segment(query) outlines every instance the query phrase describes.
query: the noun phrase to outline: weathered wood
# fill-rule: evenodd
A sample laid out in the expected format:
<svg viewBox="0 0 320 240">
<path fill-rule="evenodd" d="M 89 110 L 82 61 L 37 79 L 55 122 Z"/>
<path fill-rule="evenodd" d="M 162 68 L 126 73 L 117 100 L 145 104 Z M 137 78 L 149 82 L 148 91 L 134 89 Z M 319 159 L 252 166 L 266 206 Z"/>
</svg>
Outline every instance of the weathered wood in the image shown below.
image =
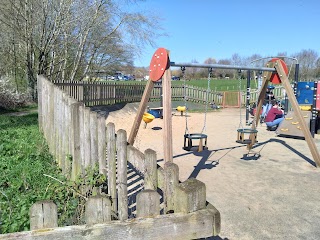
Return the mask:
<svg viewBox="0 0 320 240">
<path fill-rule="evenodd" d="M 128 160 L 140 173 L 144 173 L 145 171 L 145 158 L 144 154 L 134 147 L 129 145 L 127 146 L 128 154 Z M 164 176 L 164 169 L 161 167 L 157 165 L 157 185 L 160 189 L 164 190 L 164 181 L 165 183 Z"/>
<path fill-rule="evenodd" d="M 71 130 L 70 134 L 71 142 L 71 147 L 72 163 L 71 180 L 75 180 L 78 175 L 81 174 L 81 167 L 80 146 L 80 106 L 82 106 L 82 103 L 77 102 L 73 102 L 70 106 L 71 116 Z"/>
<path fill-rule="evenodd" d="M 171 162 L 167 162 L 164 166 L 164 181 L 165 179 L 164 186 L 164 197 L 165 207 L 165 211 L 168 212 L 174 211 L 175 207 L 175 201 L 174 194 L 179 182 L 179 167 L 175 164 Z"/>
<path fill-rule="evenodd" d="M 154 82 L 150 79 L 149 79 L 145 88 L 140 104 L 134 121 L 132 126 L 128 141 L 129 145 L 133 145 L 139 129 L 142 120 L 143 114 L 145 110 L 154 86 Z"/>
<path fill-rule="evenodd" d="M 47 141 L 50 149 L 50 153 L 53 154 L 54 152 L 54 124 L 55 126 L 54 119 L 54 85 L 50 82 L 46 80 L 46 81 L 49 85 L 49 97 L 48 95 L 49 103 L 49 116 L 47 116 L 47 119 L 49 128 L 49 132 L 48 134 L 49 138 Z"/>
<path fill-rule="evenodd" d="M 141 191 L 137 196 L 137 205 L 136 209 L 137 213 L 137 217 L 154 217 L 160 214 L 160 196 L 157 191 L 149 189 L 148 189 Z"/>
<path fill-rule="evenodd" d="M 106 159 L 106 125 L 105 121 L 106 121 L 105 117 L 102 115 L 98 115 L 98 153 L 99 169 L 99 173 L 104 175 L 107 176 Z"/>
<path fill-rule="evenodd" d="M 288 78 L 286 74 L 280 61 L 281 60 L 277 60 L 275 64 L 275 67 L 278 73 L 281 80 L 281 82 L 284 87 L 286 91 L 286 93 L 298 120 L 302 131 L 309 148 L 317 167 L 319 167 L 320 165 L 320 155 L 310 132 L 304 119 L 299 106 L 296 98 L 294 94 Z"/>
<path fill-rule="evenodd" d="M 107 140 L 107 160 L 108 180 L 108 193 L 111 197 L 112 203 L 112 208 L 114 212 L 117 212 L 117 200 L 116 179 L 116 144 L 115 129 L 115 125 L 112 123 L 108 123 L 107 126 L 106 136 Z"/>
<path fill-rule="evenodd" d="M 33 230 L 41 229 L 46 228 L 54 228 L 58 226 L 58 222 L 57 207 L 54 203 L 53 201 L 40 201 L 33 204 L 30 209 L 30 229 Z"/>
<path fill-rule="evenodd" d="M 210 209 L 212 211 L 213 217 L 213 236 L 217 236 L 220 232 L 221 228 L 221 217 L 220 213 L 212 204 L 207 202 L 207 204 L 206 209 Z"/>
<path fill-rule="evenodd" d="M 85 146 L 86 142 L 85 141 L 84 119 L 84 111 L 85 107 L 86 106 L 83 105 L 79 106 L 79 129 L 80 147 L 80 171 L 82 175 L 84 173 L 85 165 Z"/>
<path fill-rule="evenodd" d="M 43 101 L 42 96 L 42 87 L 43 83 L 45 80 L 43 76 L 42 75 L 38 75 L 37 78 L 37 85 L 38 101 L 38 118 L 39 130 L 42 131 L 43 131 L 42 124 L 43 118 L 42 105 Z"/>
<path fill-rule="evenodd" d="M 163 134 L 163 141 L 164 161 L 165 163 L 174 161 L 173 160 L 173 154 L 172 133 L 172 116 L 171 112 L 172 107 L 171 100 L 171 70 L 167 69 L 164 74 L 162 83 L 163 87 L 163 127 L 164 125 Z"/>
<path fill-rule="evenodd" d="M 206 207 L 206 187 L 204 183 L 194 178 L 191 178 L 182 183 L 181 182 L 175 190 L 174 198 L 175 196 L 175 212 L 190 213 L 198 210 L 203 209 Z"/>
<path fill-rule="evenodd" d="M 157 190 L 158 185 L 157 166 L 157 156 L 155 151 L 151 149 L 147 149 L 144 154 L 145 156 L 145 163 L 144 182 L 144 188 L 146 189 Z"/>
<path fill-rule="evenodd" d="M 84 120 L 83 124 L 84 134 L 84 167 L 87 168 L 91 165 L 91 147 L 90 140 L 91 142 L 90 133 L 90 108 L 86 107 L 84 109 Z"/>
<path fill-rule="evenodd" d="M 140 173 L 144 174 L 145 170 L 145 157 L 143 153 L 133 146 L 129 145 L 127 147 L 128 160 Z"/>
<path fill-rule="evenodd" d="M 31 231 L 0 235 L 1 240 L 68 240 L 85 240 L 120 239 L 128 239 L 132 240 L 151 239 L 156 240 L 171 239 L 180 240 L 204 238 L 214 236 L 215 228 L 214 230 L 216 212 L 210 209 L 206 209 L 188 214 L 181 214 L 177 213 L 173 214 L 162 215 L 152 218 L 143 218 L 131 219 L 123 222 L 121 221 L 112 221 L 111 223 L 103 224 L 98 224 L 91 226 L 84 225 L 76 226 L 59 227 L 59 228 Z"/>
<path fill-rule="evenodd" d="M 94 197 L 90 197 L 86 203 L 85 208 L 85 218 L 86 224 L 91 225 L 99 223 L 103 223 L 110 222 L 111 220 L 111 200 L 106 197 L 100 196 L 96 196 Z"/>
<path fill-rule="evenodd" d="M 117 186 L 118 192 L 118 210 L 119 220 L 125 221 L 128 217 L 128 200 L 127 179 L 127 135 L 125 130 L 121 129 L 117 131 L 116 145 L 117 149 L 118 175 L 117 173 L 118 178 L 118 182 Z"/>
<path fill-rule="evenodd" d="M 90 151 L 91 155 L 90 160 L 91 158 L 90 164 L 93 169 L 96 163 L 97 165 L 98 163 L 98 136 L 97 129 L 98 123 L 97 119 L 98 117 L 96 112 L 92 112 L 91 110 L 90 115 L 90 143 L 87 144 L 90 144 Z"/>
</svg>

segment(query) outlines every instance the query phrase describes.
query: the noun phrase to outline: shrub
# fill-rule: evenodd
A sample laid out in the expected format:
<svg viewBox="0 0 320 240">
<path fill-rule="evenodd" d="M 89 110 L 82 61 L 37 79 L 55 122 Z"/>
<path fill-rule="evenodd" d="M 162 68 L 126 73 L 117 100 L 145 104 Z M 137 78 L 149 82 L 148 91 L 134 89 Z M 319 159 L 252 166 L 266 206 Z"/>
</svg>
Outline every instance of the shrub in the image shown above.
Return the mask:
<svg viewBox="0 0 320 240">
<path fill-rule="evenodd" d="M 18 92 L 13 85 L 9 78 L 3 77 L 1 78 L 0 79 L 0 108 L 6 109 L 7 110 L 16 109 L 16 108 L 25 106 L 31 102 L 31 96 L 29 92 L 28 91 L 22 92 Z"/>
</svg>

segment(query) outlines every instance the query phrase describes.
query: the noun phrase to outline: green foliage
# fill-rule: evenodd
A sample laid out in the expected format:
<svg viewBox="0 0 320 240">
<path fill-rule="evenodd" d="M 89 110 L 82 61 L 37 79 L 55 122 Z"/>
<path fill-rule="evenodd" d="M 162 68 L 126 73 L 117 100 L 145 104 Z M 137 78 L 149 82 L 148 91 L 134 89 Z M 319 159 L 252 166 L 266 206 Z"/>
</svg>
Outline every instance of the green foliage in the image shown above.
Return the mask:
<svg viewBox="0 0 320 240">
<path fill-rule="evenodd" d="M 29 229 L 29 210 L 32 204 L 37 201 L 49 199 L 54 201 L 58 208 L 59 226 L 81 223 L 83 217 L 84 204 L 88 196 L 92 194 L 93 188 L 101 185 L 105 180 L 104 176 L 98 175 L 98 168 L 88 169 L 83 176 L 79 176 L 75 182 L 67 180 L 61 173 L 50 153 L 44 139 L 38 129 L 38 118 L 37 114 L 31 114 L 24 116 L 10 116 L 0 115 L 0 222 L 0 233 L 5 233 L 23 231 Z"/>
</svg>

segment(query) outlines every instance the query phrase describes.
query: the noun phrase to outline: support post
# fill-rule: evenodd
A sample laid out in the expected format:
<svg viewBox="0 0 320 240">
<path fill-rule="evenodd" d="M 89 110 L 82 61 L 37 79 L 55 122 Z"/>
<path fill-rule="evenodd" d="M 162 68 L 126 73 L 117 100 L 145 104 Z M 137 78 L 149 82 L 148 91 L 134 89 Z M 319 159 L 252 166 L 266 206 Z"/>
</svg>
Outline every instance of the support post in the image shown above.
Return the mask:
<svg viewBox="0 0 320 240">
<path fill-rule="evenodd" d="M 154 83 L 150 78 L 148 81 L 141 100 L 137 113 L 137 114 L 133 123 L 130 134 L 128 139 L 128 143 L 129 145 L 133 145 L 139 129 L 142 119 L 142 118 L 151 94 L 154 87 Z"/>
<path fill-rule="evenodd" d="M 292 105 L 294 112 L 296 115 L 301 126 L 301 129 L 307 142 L 309 148 L 317 167 L 319 167 L 320 165 L 320 156 L 318 150 L 312 137 L 309 129 L 302 115 L 296 98 L 293 92 L 288 78 L 284 70 L 280 61 L 281 60 L 277 60 L 275 64 L 275 67 L 280 77 L 282 83 L 288 95 L 289 100 Z"/>
</svg>

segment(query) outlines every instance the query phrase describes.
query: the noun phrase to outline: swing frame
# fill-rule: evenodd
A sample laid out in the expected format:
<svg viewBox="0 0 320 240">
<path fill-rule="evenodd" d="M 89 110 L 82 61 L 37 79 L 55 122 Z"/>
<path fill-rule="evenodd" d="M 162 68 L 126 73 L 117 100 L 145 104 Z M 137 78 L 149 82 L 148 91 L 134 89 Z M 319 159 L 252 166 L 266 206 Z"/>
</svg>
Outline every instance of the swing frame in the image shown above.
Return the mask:
<svg viewBox="0 0 320 240">
<path fill-rule="evenodd" d="M 285 89 L 294 111 L 297 114 L 298 120 L 301 124 L 301 129 L 317 167 L 320 166 L 320 155 L 306 123 L 302 115 L 288 78 L 281 63 L 280 59 L 273 62 L 269 62 L 266 67 L 256 67 L 238 66 L 215 64 L 205 64 L 183 63 L 177 64 L 174 62 L 170 62 L 169 55 L 168 53 L 164 62 L 166 66 L 158 64 L 161 71 L 161 77 L 157 79 L 153 78 L 150 78 L 147 84 L 140 103 L 135 120 L 130 133 L 128 141 L 129 145 L 133 145 L 135 139 L 137 135 L 141 122 L 144 111 L 145 110 L 153 88 L 154 86 L 154 82 L 160 80 L 162 77 L 163 89 L 163 108 L 164 132 L 163 137 L 164 163 L 173 162 L 172 126 L 171 105 L 171 75 L 170 66 L 175 67 L 189 67 L 212 68 L 228 69 L 247 70 L 257 70 L 263 71 L 263 79 L 262 88 L 259 96 L 255 119 L 256 121 L 252 123 L 251 129 L 255 129 L 259 121 L 259 114 L 261 110 L 265 93 L 269 82 L 273 73 L 277 73 Z M 250 137 L 251 143 L 247 146 L 249 150 L 252 149 L 254 141 L 254 136 L 252 133 Z M 152 58 L 150 66 L 155 66 L 157 70 L 157 65 L 153 63 L 154 58 Z"/>
</svg>

